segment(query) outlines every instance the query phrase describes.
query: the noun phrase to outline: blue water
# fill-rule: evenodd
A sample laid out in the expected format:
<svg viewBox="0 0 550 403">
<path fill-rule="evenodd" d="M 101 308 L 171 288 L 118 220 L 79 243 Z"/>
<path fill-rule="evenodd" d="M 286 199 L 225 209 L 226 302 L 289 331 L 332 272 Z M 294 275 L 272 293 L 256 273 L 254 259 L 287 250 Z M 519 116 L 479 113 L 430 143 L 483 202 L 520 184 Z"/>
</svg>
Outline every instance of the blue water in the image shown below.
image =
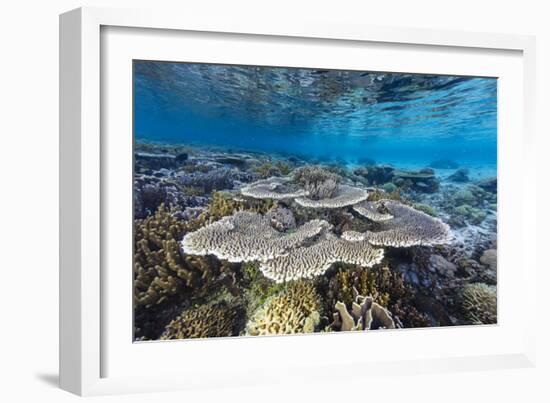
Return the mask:
<svg viewBox="0 0 550 403">
<path fill-rule="evenodd" d="M 296 155 L 307 158 L 340 160 L 353 164 L 367 158 L 380 162 L 423 165 L 437 159 L 449 158 L 465 165 L 496 166 L 497 138 L 497 80 L 493 78 L 445 76 L 393 73 L 304 69 L 273 67 L 233 66 L 183 63 L 134 61 L 134 131 L 136 140 L 169 143 L 219 146 L 228 148 Z"/>
</svg>

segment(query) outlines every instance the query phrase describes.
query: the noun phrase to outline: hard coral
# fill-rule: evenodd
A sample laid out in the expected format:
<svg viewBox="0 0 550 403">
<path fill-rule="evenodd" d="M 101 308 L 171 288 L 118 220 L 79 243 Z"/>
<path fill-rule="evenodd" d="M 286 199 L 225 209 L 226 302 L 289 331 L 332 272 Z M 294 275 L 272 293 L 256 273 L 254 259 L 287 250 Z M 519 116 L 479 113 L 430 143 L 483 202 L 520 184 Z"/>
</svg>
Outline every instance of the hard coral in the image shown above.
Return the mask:
<svg viewBox="0 0 550 403">
<path fill-rule="evenodd" d="M 293 179 L 305 189 L 313 200 L 318 200 L 333 197 L 341 180 L 340 176 L 327 170 L 326 170 L 319 166 L 304 166 L 295 170 Z"/>
<path fill-rule="evenodd" d="M 487 285 L 483 283 L 466 284 L 462 294 L 462 307 L 465 317 L 473 324 L 497 324 L 497 300 L 496 287 Z"/>
<path fill-rule="evenodd" d="M 381 246 L 408 247 L 416 245 L 420 245 L 429 246 L 448 243 L 451 239 L 450 227 L 442 221 L 416 209 L 396 201 L 392 200 L 380 200 L 373 206 L 369 205 L 369 209 L 354 209 L 359 213 L 370 213 L 365 216 L 373 215 L 370 212 L 374 207 L 379 214 L 388 214 L 394 217 L 378 222 L 380 229 L 377 231 L 369 231 L 362 233 L 351 231 L 343 233 L 342 237 L 349 240 L 358 241 L 365 240 L 374 245 Z"/>
<path fill-rule="evenodd" d="M 374 302 L 390 310 L 393 314 L 395 322 L 404 327 L 424 327 L 428 325 L 428 318 L 414 307 L 414 295 L 412 289 L 406 285 L 402 274 L 392 271 L 388 267 L 372 268 L 349 267 L 344 265 L 339 267 L 338 271 L 329 283 L 327 293 L 327 309 L 332 309 L 338 300 L 347 306 L 351 306 L 355 299 L 356 293 L 372 297 Z"/>
<path fill-rule="evenodd" d="M 203 305 L 185 310 L 167 325 L 159 339 L 163 340 L 180 339 L 235 336 L 239 334 L 240 317 L 242 317 L 243 311 L 242 307 L 236 304 L 230 304 L 222 302 L 215 304 Z"/>
<path fill-rule="evenodd" d="M 337 237 L 331 234 L 325 234 L 324 238 L 310 246 L 292 249 L 287 253 L 261 263 L 260 269 L 265 276 L 278 282 L 289 281 L 304 278 L 311 278 L 323 274 L 335 263 L 339 262 L 359 265 L 365 267 L 370 267 L 381 262 L 384 255 L 383 250 L 371 246 L 366 242 L 351 242 Z"/>
<path fill-rule="evenodd" d="M 317 199 L 317 200 L 307 197 L 302 197 L 295 199 L 296 203 L 303 207 L 323 209 L 336 209 L 356 204 L 365 200 L 368 198 L 369 193 L 367 189 L 345 185 L 341 184 L 342 185 L 337 185 L 331 196 L 326 198 Z"/>
<path fill-rule="evenodd" d="M 276 200 L 291 199 L 297 197 L 304 196 L 308 194 L 306 190 L 301 188 L 290 182 L 290 180 L 286 178 L 273 177 L 268 179 L 261 180 L 242 187 L 240 191 L 243 196 L 258 199 L 272 199 Z"/>
<path fill-rule="evenodd" d="M 354 289 L 354 300 L 352 303 L 350 313 L 345 303 L 338 301 L 335 305 L 336 312 L 333 314 L 334 320 L 332 328 L 342 331 L 361 330 L 392 329 L 396 327 L 394 321 L 390 312 L 380 305 L 373 301 L 373 298 L 369 296 L 367 297 L 359 295 L 356 289 Z"/>
<path fill-rule="evenodd" d="M 232 262 L 265 261 L 286 254 L 291 249 L 298 246 L 308 239 L 312 238 L 329 228 L 329 224 L 322 220 L 312 220 L 299 227 L 294 232 L 278 232 L 271 224 L 271 220 L 262 215 L 250 212 L 238 212 L 206 226 L 186 235 L 181 243 L 185 253 L 202 256 L 211 254 L 219 258 Z"/>
<path fill-rule="evenodd" d="M 162 204 L 154 215 L 150 216 L 143 220 L 136 220 L 134 234 L 134 301 L 136 306 L 146 307 L 164 302 L 171 298 L 184 292 L 197 292 L 223 269 L 223 265 L 213 259 L 209 258 L 185 255 L 180 249 L 178 241 L 186 232 L 202 225 L 204 219 L 200 217 L 194 221 L 185 222 L 177 219 L 176 211 L 167 208 Z"/>
<path fill-rule="evenodd" d="M 316 291 L 314 286 L 310 283 L 301 281 L 290 284 L 281 292 L 269 298 L 264 305 L 257 310 L 246 326 L 246 335 L 254 336 L 263 335 L 305 333 L 310 333 L 315 331 L 320 322 L 320 298 Z"/>
</svg>

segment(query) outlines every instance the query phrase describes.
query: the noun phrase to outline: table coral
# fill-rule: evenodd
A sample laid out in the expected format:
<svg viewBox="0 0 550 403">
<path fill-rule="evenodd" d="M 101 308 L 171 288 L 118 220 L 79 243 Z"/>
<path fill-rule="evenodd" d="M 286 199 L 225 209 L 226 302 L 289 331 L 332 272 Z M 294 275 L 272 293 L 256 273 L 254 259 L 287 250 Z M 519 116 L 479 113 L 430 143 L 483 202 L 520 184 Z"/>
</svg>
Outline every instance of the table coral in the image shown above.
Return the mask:
<svg viewBox="0 0 550 403">
<path fill-rule="evenodd" d="M 393 218 L 378 222 L 379 226 L 379 230 L 362 233 L 351 231 L 343 233 L 342 237 L 349 240 L 355 241 L 368 240 L 369 243 L 379 246 L 408 247 L 418 245 L 430 246 L 449 243 L 451 239 L 451 234 L 449 226 L 442 221 L 427 214 L 397 201 L 391 200 L 381 200 L 376 202 L 377 210 L 380 214 L 390 214 Z"/>
<path fill-rule="evenodd" d="M 281 282 L 294 280 L 302 278 L 311 278 L 322 274 L 328 270 L 333 264 L 339 262 L 359 265 L 365 267 L 370 267 L 381 262 L 384 254 L 382 249 L 374 248 L 367 241 L 353 242 L 339 238 L 331 234 L 325 234 L 324 238 L 309 246 L 292 249 L 288 253 L 263 262 L 260 266 L 260 269 L 265 276 L 277 282 Z"/>
<path fill-rule="evenodd" d="M 314 286 L 309 282 L 299 281 L 290 284 L 281 292 L 271 297 L 257 310 L 249 321 L 246 326 L 246 335 L 254 336 L 263 335 L 305 333 L 310 333 L 316 330 L 320 322 L 320 314 L 319 312 L 321 307 L 320 298 L 316 291 Z"/>
<path fill-rule="evenodd" d="M 298 246 L 308 239 L 312 238 L 331 227 L 325 220 L 312 220 L 299 227 L 292 232 L 278 232 L 271 224 L 270 219 L 257 213 L 247 212 L 238 212 L 206 226 L 186 235 L 181 242 L 184 252 L 188 254 L 203 256 L 211 254 L 217 257 L 231 262 L 264 261 L 286 254 L 290 249 Z"/>
<path fill-rule="evenodd" d="M 340 184 L 336 188 L 330 197 L 319 199 L 315 199 L 307 197 L 300 197 L 295 199 L 296 203 L 303 207 L 321 209 L 334 209 L 354 205 L 367 199 L 369 194 L 367 189 Z"/>
<path fill-rule="evenodd" d="M 299 187 L 294 184 L 287 178 L 272 177 L 268 179 L 258 181 L 242 187 L 240 191 L 243 196 L 258 199 L 272 199 L 276 200 L 291 199 L 298 197 L 304 196 L 308 194 L 307 190 Z"/>
</svg>

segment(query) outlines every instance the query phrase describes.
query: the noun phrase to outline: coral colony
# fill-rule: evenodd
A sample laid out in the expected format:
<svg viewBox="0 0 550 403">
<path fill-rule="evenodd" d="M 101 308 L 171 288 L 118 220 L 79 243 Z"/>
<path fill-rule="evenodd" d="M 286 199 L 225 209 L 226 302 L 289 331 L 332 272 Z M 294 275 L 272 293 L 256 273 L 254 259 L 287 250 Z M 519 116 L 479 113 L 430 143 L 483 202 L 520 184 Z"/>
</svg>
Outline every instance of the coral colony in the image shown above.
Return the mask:
<svg viewBox="0 0 550 403">
<path fill-rule="evenodd" d="M 152 137 L 136 139 L 134 174 L 134 243 L 133 272 L 135 341 L 356 331 L 497 323 L 496 170 L 486 169 L 482 161 L 460 163 L 448 157 L 412 163 L 382 162 L 356 157 L 327 160 L 317 155 L 274 151 L 253 149 L 208 140 L 207 145 L 176 137 L 166 141 Z M 368 107 L 378 108 L 380 104 L 405 105 L 428 92 L 432 99 L 446 95 L 454 90 L 474 91 L 480 98 L 491 86 L 485 82 L 433 76 L 380 75 L 378 79 L 364 80 L 365 75 L 337 75 L 304 69 L 285 69 L 289 77 L 266 73 L 244 74 L 246 68 L 179 65 L 152 64 L 136 69 L 136 115 L 163 107 L 159 100 L 146 98 L 174 85 L 173 95 L 191 97 L 201 81 L 223 73 L 224 79 L 233 78 L 236 87 L 212 90 L 211 103 L 224 99 L 224 114 L 229 113 L 231 102 L 240 102 L 232 93 L 238 89 L 241 97 L 252 87 L 280 95 L 289 91 L 303 103 L 312 99 L 324 103 L 323 114 L 331 114 L 331 104 L 342 116 L 342 105 L 351 102 L 367 104 L 376 95 L 379 100 Z M 247 117 L 277 125 L 282 116 L 265 115 L 260 100 Z M 290 113 L 275 95 L 269 111 L 279 106 L 281 115 Z M 190 110 L 184 116 L 201 115 L 193 103 L 179 106 Z M 312 102 L 313 111 L 295 109 L 309 120 L 318 114 Z M 351 97 L 364 86 L 372 86 L 373 94 Z M 315 86 L 311 93 L 299 95 L 295 86 Z M 161 80 L 164 86 L 154 87 L 154 80 Z M 195 80 L 186 83 L 191 71 Z M 182 122 L 198 128 L 197 122 Z M 203 118 L 214 119 L 212 111 Z M 238 105 L 235 113 L 244 113 Z"/>
</svg>

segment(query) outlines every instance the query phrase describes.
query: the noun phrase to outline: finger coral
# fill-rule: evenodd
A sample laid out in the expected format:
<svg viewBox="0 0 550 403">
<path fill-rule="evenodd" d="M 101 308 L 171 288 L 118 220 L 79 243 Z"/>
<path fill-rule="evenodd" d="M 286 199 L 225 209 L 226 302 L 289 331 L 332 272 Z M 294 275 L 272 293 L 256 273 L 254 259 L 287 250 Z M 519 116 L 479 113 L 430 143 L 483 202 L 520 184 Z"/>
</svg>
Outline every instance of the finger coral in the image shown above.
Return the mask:
<svg viewBox="0 0 550 403">
<path fill-rule="evenodd" d="M 474 283 L 465 286 L 462 295 L 462 308 L 466 318 L 473 324 L 497 324 L 497 300 L 496 287 L 488 285 L 484 283 Z"/>
<path fill-rule="evenodd" d="M 238 304 L 230 304 L 222 302 L 215 304 L 203 305 L 185 310 L 167 325 L 160 338 L 162 340 L 217 337 L 237 336 L 239 332 L 239 322 L 244 310 Z"/>
<path fill-rule="evenodd" d="M 315 331 L 320 322 L 320 312 L 321 305 L 319 296 L 311 283 L 301 281 L 289 284 L 286 289 L 271 297 L 257 310 L 249 321 L 246 326 L 246 334 L 251 336 L 300 333 L 310 333 Z"/>
<path fill-rule="evenodd" d="M 416 309 L 413 302 L 414 296 L 412 289 L 405 284 L 403 275 L 385 266 L 379 268 L 343 267 L 339 268 L 335 275 L 330 281 L 327 293 L 327 309 L 332 309 L 336 302 L 340 301 L 347 306 L 351 306 L 357 295 L 367 295 L 373 298 L 373 301 L 391 311 L 395 322 L 404 327 L 423 327 L 428 325 L 428 318 Z"/>
<path fill-rule="evenodd" d="M 177 240 L 181 238 L 187 229 L 186 225 L 175 218 L 173 212 L 161 205 L 155 214 L 143 220 L 136 221 L 134 236 L 135 240 L 134 251 L 134 300 L 137 305 L 147 306 L 164 302 L 169 297 L 176 294 L 184 288 L 193 286 L 197 282 L 208 279 L 215 268 L 210 262 L 195 257 L 185 256 L 181 254 Z"/>
<path fill-rule="evenodd" d="M 377 246 L 407 247 L 418 245 L 429 246 L 448 243 L 451 239 L 451 234 L 449 226 L 442 221 L 427 214 L 399 202 L 392 200 L 381 200 L 376 203 L 377 212 L 381 214 L 391 214 L 393 218 L 377 222 L 380 230 L 361 233 L 353 231 L 348 231 L 342 234 L 342 237 L 351 241 L 357 241 L 366 240 L 370 243 Z M 358 212 L 361 214 L 361 208 Z"/>
<path fill-rule="evenodd" d="M 342 331 L 386 329 L 392 329 L 396 327 L 393 319 L 391 313 L 380 305 L 373 301 L 373 298 L 369 296 L 367 297 L 359 295 L 354 288 L 355 298 L 352 304 L 351 313 L 344 303 L 339 301 L 335 305 L 336 311 L 333 316 L 334 317 L 333 328 Z"/>
<path fill-rule="evenodd" d="M 290 249 L 298 246 L 308 239 L 312 238 L 329 228 L 330 224 L 323 220 L 312 220 L 299 227 L 292 232 L 279 232 L 272 226 L 269 218 L 256 213 L 244 211 L 236 213 L 185 235 L 181 242 L 184 252 L 188 254 L 202 256 L 212 254 L 219 258 L 231 262 L 264 261 L 286 254 Z"/>
<path fill-rule="evenodd" d="M 260 265 L 260 269 L 265 276 L 277 282 L 281 282 L 294 280 L 302 278 L 311 278 L 322 274 L 328 270 L 332 264 L 339 262 L 358 265 L 365 267 L 370 267 L 381 262 L 384 255 L 382 249 L 374 248 L 367 241 L 354 242 L 348 241 L 337 237 L 331 234 L 325 234 L 324 238 L 310 246 L 303 247 L 294 249 L 285 254 L 266 261 Z"/>
</svg>

